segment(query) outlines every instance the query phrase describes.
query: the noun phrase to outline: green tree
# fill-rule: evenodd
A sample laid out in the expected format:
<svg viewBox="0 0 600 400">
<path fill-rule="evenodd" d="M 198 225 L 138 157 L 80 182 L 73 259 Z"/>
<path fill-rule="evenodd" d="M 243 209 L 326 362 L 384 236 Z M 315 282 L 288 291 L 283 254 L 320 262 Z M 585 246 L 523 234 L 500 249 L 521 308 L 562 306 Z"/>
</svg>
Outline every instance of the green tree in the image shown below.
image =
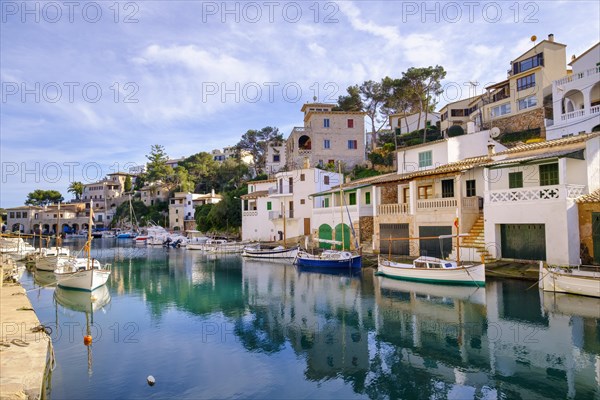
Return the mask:
<svg viewBox="0 0 600 400">
<path fill-rule="evenodd" d="M 75 181 L 70 184 L 67 190 L 68 192 L 73 194 L 74 195 L 76 200 L 80 200 L 84 187 L 83 183 L 78 181 Z"/>
<path fill-rule="evenodd" d="M 371 149 L 376 147 L 377 134 L 386 123 L 388 121 L 384 118 L 379 118 L 381 108 L 385 103 L 389 95 L 389 91 L 386 86 L 388 82 L 384 80 L 377 82 L 370 80 L 364 82 L 358 87 L 362 98 L 363 108 L 371 123 Z"/>
<path fill-rule="evenodd" d="M 194 182 L 190 179 L 188 171 L 183 166 L 178 166 L 173 170 L 173 174 L 166 178 L 166 183 L 171 184 L 175 191 L 186 192 L 192 192 L 194 189 Z"/>
<path fill-rule="evenodd" d="M 151 146 L 151 150 L 149 155 L 145 156 L 149 160 L 146 166 L 146 181 L 149 182 L 162 181 L 166 181 L 167 177 L 173 174 L 173 169 L 167 165 L 168 157 L 163 146 L 157 144 Z"/>
<path fill-rule="evenodd" d="M 45 206 L 50 204 L 57 203 L 64 201 L 63 196 L 58 191 L 54 190 L 43 190 L 37 189 L 33 192 L 29 193 L 25 202 L 26 205 Z"/>
<path fill-rule="evenodd" d="M 213 188 L 213 184 L 217 171 L 219 168 L 219 163 L 215 161 L 212 155 L 206 152 L 200 152 L 188 157 L 178 164 L 188 170 L 189 178 L 194 184 L 194 192 L 201 193 L 207 193 Z"/>
<path fill-rule="evenodd" d="M 195 208 L 194 216 L 198 230 L 202 232 L 207 232 L 213 229 L 212 223 L 208 217 L 210 212 L 214 205 L 215 204 L 203 204 L 205 205 L 200 205 Z"/>
<path fill-rule="evenodd" d="M 354 85 L 347 88 L 347 95 L 342 95 L 338 97 L 338 103 L 334 110 L 337 111 L 351 111 L 349 112 L 358 111 L 363 111 L 363 103 L 361 97 L 360 89 L 358 85 Z"/>
<path fill-rule="evenodd" d="M 252 155 L 254 164 L 257 174 L 263 173 L 265 169 L 267 150 L 269 143 L 279 143 L 283 142 L 283 136 L 279 133 L 278 128 L 268 126 L 258 130 L 248 130 L 242 137 L 236 146 L 239 151 L 247 151 Z"/>
<path fill-rule="evenodd" d="M 124 191 L 126 192 L 130 192 L 132 189 L 132 180 L 130 175 L 127 175 L 124 182 Z"/>
<path fill-rule="evenodd" d="M 214 181 L 211 183 L 216 192 L 224 192 L 236 190 L 244 184 L 248 177 L 249 173 L 249 169 L 247 165 L 237 160 L 231 158 L 222 162 L 219 166 L 214 177 Z"/>
</svg>

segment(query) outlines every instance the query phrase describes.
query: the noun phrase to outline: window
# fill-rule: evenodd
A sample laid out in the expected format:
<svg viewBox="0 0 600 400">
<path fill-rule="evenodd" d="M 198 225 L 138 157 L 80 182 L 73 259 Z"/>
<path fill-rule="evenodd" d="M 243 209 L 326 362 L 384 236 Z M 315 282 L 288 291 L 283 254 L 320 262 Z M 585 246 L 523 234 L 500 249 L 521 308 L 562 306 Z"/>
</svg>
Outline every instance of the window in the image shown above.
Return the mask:
<svg viewBox="0 0 600 400">
<path fill-rule="evenodd" d="M 329 198 L 327 197 L 323 199 L 323 203 L 322 203 L 324 208 L 328 208 L 329 206 Z"/>
<path fill-rule="evenodd" d="M 528 108 L 533 107 L 537 105 L 537 96 L 533 95 L 520 100 L 518 100 L 518 106 L 519 110 L 522 110 Z"/>
<path fill-rule="evenodd" d="M 517 91 L 519 91 L 527 89 L 533 87 L 535 87 L 535 73 L 517 79 Z"/>
<path fill-rule="evenodd" d="M 406 204 L 410 203 L 410 189 L 409 187 L 405 187 L 404 189 L 403 187 L 403 203 Z"/>
<path fill-rule="evenodd" d="M 268 201 L 266 205 L 267 205 L 267 211 L 273 210 L 272 209 L 272 202 L 270 201 Z"/>
<path fill-rule="evenodd" d="M 513 172 L 508 174 L 509 182 L 509 188 L 522 188 L 523 186 L 523 173 L 521 172 Z"/>
<path fill-rule="evenodd" d="M 278 154 L 274 154 L 273 157 L 273 162 L 280 162 L 280 155 Z"/>
<path fill-rule="evenodd" d="M 357 149 L 357 140 L 348 140 L 348 149 Z"/>
<path fill-rule="evenodd" d="M 305 199 L 300 199 L 300 204 L 303 204 L 301 205 L 305 204 Z"/>
<path fill-rule="evenodd" d="M 16 218 L 21 218 L 21 212 L 17 212 L 16 214 Z"/>
<path fill-rule="evenodd" d="M 350 193 L 349 194 L 349 205 L 356 205 L 356 193 L 354 192 Z"/>
<path fill-rule="evenodd" d="M 354 128 L 354 120 L 352 119 L 348 119 L 347 122 L 347 127 L 350 128 Z"/>
<path fill-rule="evenodd" d="M 176 208 L 175 213 L 178 214 L 178 209 L 177 210 Z"/>
<path fill-rule="evenodd" d="M 510 103 L 506 103 L 492 108 L 491 111 L 491 117 L 496 117 L 507 114 L 511 113 L 511 108 Z"/>
<path fill-rule="evenodd" d="M 22 218 L 27 218 L 28 214 L 27 212 L 22 212 Z"/>
<path fill-rule="evenodd" d="M 521 72 L 524 72 L 535 67 L 544 65 L 543 58 L 543 53 L 540 53 L 521 61 L 513 63 L 513 74 L 517 74 Z"/>
<path fill-rule="evenodd" d="M 474 180 L 467 180 L 466 183 L 466 197 L 472 197 L 476 196 L 476 181 Z"/>
<path fill-rule="evenodd" d="M 371 194 L 370 192 L 366 192 L 365 195 L 365 203 L 366 205 L 370 205 L 371 203 Z"/>
<path fill-rule="evenodd" d="M 418 189 L 418 199 L 425 199 L 432 198 L 433 196 L 433 186 L 431 185 L 425 185 L 423 186 L 419 186 Z"/>
<path fill-rule="evenodd" d="M 300 181 L 305 181 L 305 174 L 300 174 Z"/>
<path fill-rule="evenodd" d="M 418 154 L 419 160 L 419 168 L 422 168 L 432 166 L 432 151 L 430 150 L 431 151 L 422 152 Z"/>
<path fill-rule="evenodd" d="M 323 144 L 324 149 L 330 149 L 330 140 L 328 139 L 324 139 Z"/>
<path fill-rule="evenodd" d="M 442 191 L 442 197 L 445 198 L 450 198 L 454 197 L 454 180 L 452 179 L 446 179 L 441 181 Z"/>
<path fill-rule="evenodd" d="M 10 212 L 9 214 L 10 218 L 15 218 L 15 213 L 14 212 Z"/>
<path fill-rule="evenodd" d="M 329 118 L 325 118 L 323 121 L 323 127 L 325 128 L 329 128 L 330 126 L 330 122 Z"/>
<path fill-rule="evenodd" d="M 329 176 L 327 175 L 324 176 L 324 181 L 323 181 L 325 185 L 329 185 Z"/>
<path fill-rule="evenodd" d="M 557 162 L 552 164 L 539 165 L 540 185 L 542 186 L 555 185 L 559 185 L 558 166 Z"/>
</svg>

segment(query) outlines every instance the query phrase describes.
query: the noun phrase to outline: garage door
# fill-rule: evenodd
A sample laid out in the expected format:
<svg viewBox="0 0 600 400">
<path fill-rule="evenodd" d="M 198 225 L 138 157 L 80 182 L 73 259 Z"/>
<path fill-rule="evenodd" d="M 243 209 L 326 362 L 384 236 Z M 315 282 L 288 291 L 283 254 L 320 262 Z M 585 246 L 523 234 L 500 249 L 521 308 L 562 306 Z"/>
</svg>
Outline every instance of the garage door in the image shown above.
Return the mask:
<svg viewBox="0 0 600 400">
<path fill-rule="evenodd" d="M 419 237 L 435 237 L 435 239 L 420 239 L 419 241 L 420 255 L 433 257 L 444 258 L 450 254 L 452 250 L 452 238 L 441 239 L 437 239 L 438 236 L 443 235 L 452 235 L 452 226 L 421 226 L 419 229 Z"/>
<path fill-rule="evenodd" d="M 409 229 L 408 224 L 380 224 L 380 253 L 385 255 L 389 254 L 390 250 L 389 247 L 391 242 L 391 255 L 409 255 L 409 240 L 396 240 L 390 241 L 389 238 L 409 238 Z"/>
<path fill-rule="evenodd" d="M 545 228 L 545 224 L 501 224 L 501 244 L 502 258 L 529 260 L 546 260 Z"/>
<path fill-rule="evenodd" d="M 592 229 L 593 247 L 593 251 L 594 261 L 596 264 L 600 264 L 600 213 L 592 213 Z"/>
</svg>

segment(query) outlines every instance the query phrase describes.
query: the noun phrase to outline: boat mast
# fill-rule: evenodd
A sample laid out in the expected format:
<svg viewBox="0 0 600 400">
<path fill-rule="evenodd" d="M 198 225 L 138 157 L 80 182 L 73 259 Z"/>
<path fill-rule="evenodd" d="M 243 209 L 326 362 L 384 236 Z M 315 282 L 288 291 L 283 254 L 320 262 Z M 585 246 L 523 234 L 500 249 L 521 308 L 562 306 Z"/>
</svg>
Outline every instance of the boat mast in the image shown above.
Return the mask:
<svg viewBox="0 0 600 400">
<path fill-rule="evenodd" d="M 341 221 L 340 225 L 341 229 L 341 251 L 345 250 L 344 225 L 343 201 L 343 176 L 341 172 L 341 161 L 342 160 L 338 161 L 338 168 L 340 180 L 340 209 Z"/>
<path fill-rule="evenodd" d="M 90 208 L 88 226 L 88 233 L 87 242 L 85 247 L 87 254 L 87 269 L 90 269 L 91 244 L 92 239 L 92 235 L 93 215 L 93 200 L 90 199 Z"/>
<path fill-rule="evenodd" d="M 61 202 L 59 200 L 58 205 L 57 218 L 56 237 L 55 245 L 56 251 L 57 257 L 58 255 L 58 249 L 60 245 L 60 238 L 61 240 L 60 231 L 60 206 Z"/>
<path fill-rule="evenodd" d="M 282 209 L 283 223 L 283 243 L 284 249 L 287 245 L 286 244 L 286 217 L 285 202 L 284 200 L 281 204 Z"/>
</svg>

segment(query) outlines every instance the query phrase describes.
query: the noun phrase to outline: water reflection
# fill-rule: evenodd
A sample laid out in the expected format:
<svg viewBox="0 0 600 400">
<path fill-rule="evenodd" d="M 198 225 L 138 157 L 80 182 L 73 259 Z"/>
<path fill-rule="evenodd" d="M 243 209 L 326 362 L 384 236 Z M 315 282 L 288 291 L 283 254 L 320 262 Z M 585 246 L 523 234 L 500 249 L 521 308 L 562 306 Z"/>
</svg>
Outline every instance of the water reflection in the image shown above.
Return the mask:
<svg viewBox="0 0 600 400">
<path fill-rule="evenodd" d="M 531 282 L 491 281 L 483 288 L 421 284 L 374 276 L 373 270 L 364 269 L 361 275 L 336 275 L 303 271 L 288 263 L 246 259 L 237 256 L 213 257 L 182 249 L 97 247 L 97 257 L 114 263 L 108 287 L 113 307 L 92 309 L 97 315 L 104 308 L 105 332 L 112 335 L 116 318 L 129 313 L 140 328 L 140 344 L 104 343 L 106 358 L 118 351 L 130 355 L 120 366 L 123 376 L 112 374 L 109 365 L 101 365 L 114 382 L 114 390 L 102 388 L 104 397 L 274 397 L 465 398 L 600 398 L 600 300 L 528 290 Z M 146 367 L 150 362 L 163 368 L 155 367 L 174 385 L 158 385 L 149 394 L 128 381 L 129 368 Z M 82 311 L 63 303 L 61 291 L 56 289 L 56 300 L 73 311 Z M 83 388 L 84 393 L 96 393 L 97 388 Z M 64 379 L 62 386 L 68 389 L 70 382 Z"/>
</svg>

